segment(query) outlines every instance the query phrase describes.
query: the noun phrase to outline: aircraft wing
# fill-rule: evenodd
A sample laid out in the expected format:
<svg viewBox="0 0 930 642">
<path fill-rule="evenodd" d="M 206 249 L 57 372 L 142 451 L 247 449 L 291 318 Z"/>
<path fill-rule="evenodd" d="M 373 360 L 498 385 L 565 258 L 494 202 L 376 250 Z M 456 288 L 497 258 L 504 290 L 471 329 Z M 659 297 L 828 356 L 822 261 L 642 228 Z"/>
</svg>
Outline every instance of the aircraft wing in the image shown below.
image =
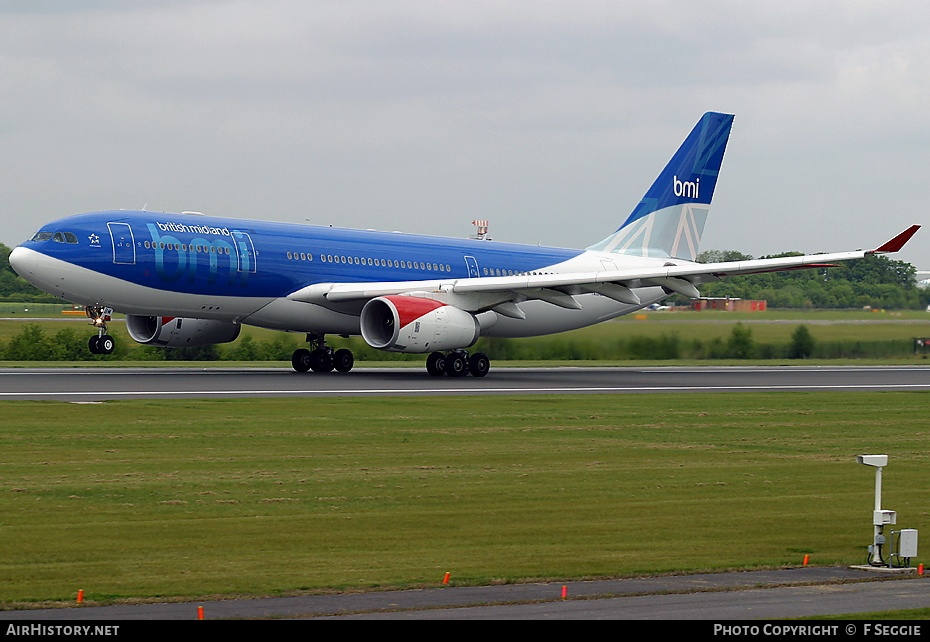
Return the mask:
<svg viewBox="0 0 930 642">
<path fill-rule="evenodd" d="M 319 283 L 297 290 L 286 298 L 316 304 L 362 302 L 376 297 L 412 293 L 432 295 L 465 310 L 476 312 L 493 309 L 507 316 L 522 318 L 522 313 L 515 304 L 531 299 L 542 300 L 564 308 L 573 309 L 582 308 L 573 295 L 588 293 L 598 293 L 626 304 L 639 305 L 640 301 L 633 288 L 656 286 L 693 298 L 702 296 L 695 286 L 730 276 L 788 270 L 835 266 L 836 263 L 863 258 L 869 255 L 897 252 L 921 226 L 914 225 L 875 249 L 833 253 L 702 264 L 671 259 L 661 266 L 590 272 L 440 279 L 416 281 L 351 283 Z"/>
</svg>

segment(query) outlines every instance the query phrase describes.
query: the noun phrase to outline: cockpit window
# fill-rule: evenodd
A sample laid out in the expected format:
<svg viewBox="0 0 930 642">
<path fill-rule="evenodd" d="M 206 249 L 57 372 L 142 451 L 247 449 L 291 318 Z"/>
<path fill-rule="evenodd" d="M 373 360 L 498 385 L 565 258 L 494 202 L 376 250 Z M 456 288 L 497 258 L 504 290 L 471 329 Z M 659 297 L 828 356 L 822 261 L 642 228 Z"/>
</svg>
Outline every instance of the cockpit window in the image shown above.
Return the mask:
<svg viewBox="0 0 930 642">
<path fill-rule="evenodd" d="M 76 235 L 70 232 L 65 232 L 57 231 L 51 237 L 54 242 L 72 244 L 77 244 L 78 240 Z M 47 235 L 44 239 L 40 239 L 36 238 L 35 240 L 47 240 Z"/>
<path fill-rule="evenodd" d="M 42 242 L 51 240 L 58 243 L 75 244 L 79 243 L 78 238 L 74 233 L 66 231 L 57 231 L 53 233 L 48 231 L 39 231 L 33 236 L 32 241 Z"/>
</svg>

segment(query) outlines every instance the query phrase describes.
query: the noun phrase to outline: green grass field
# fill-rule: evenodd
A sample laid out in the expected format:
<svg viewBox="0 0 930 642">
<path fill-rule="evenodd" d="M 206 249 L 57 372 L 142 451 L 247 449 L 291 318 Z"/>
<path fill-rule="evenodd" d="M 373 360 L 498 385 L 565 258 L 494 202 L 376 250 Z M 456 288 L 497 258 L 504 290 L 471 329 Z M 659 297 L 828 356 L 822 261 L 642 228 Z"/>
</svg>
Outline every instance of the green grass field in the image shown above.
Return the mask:
<svg viewBox="0 0 930 642">
<path fill-rule="evenodd" d="M 295 592 L 437 585 L 448 570 L 455 585 L 799 565 L 806 553 L 818 565 L 862 563 L 870 540 L 874 473 L 853 461 L 856 454 L 879 451 L 891 455 L 884 477 L 884 505 L 898 511 L 898 527 L 927 528 L 930 499 L 926 393 L 779 394 L 645 395 L 460 398 L 307 399 L 219 401 L 132 401 L 89 404 L 3 402 L 0 514 L 0 604 L 7 608 L 43 602 L 72 602 L 79 587 L 91 603 L 133 599 L 285 594 Z"/>
<path fill-rule="evenodd" d="M 930 314 L 925 312 L 811 311 L 770 311 L 763 313 L 699 312 L 667 312 L 643 313 L 582 329 L 550 336 L 510 340 L 508 345 L 480 342 L 475 348 L 489 352 L 493 361 L 573 362 L 610 360 L 614 363 L 642 363 L 647 359 L 657 359 L 656 363 L 706 363 L 709 359 L 691 346 L 698 344 L 708 347 L 714 343 L 725 346 L 738 323 L 749 330 L 760 360 L 790 362 L 783 354 L 799 324 L 807 326 L 819 350 L 813 357 L 820 361 L 841 358 L 858 362 L 868 358 L 874 362 L 925 363 L 928 355 L 913 355 L 913 338 L 930 336 Z M 0 346 L 0 356 L 8 344 L 30 324 L 38 324 L 42 333 L 50 338 L 65 329 L 72 334 L 64 343 L 75 348 L 77 358 L 88 357 L 83 363 L 113 363 L 109 360 L 91 359 L 84 345 L 94 331 L 83 317 L 61 317 L 61 306 L 45 306 L 47 316 L 27 321 L 21 316 L 0 310 Z M 237 342 L 220 346 L 227 359 L 242 359 L 234 351 L 250 340 L 255 345 L 276 343 L 282 347 L 276 353 L 277 364 L 289 368 L 289 360 L 282 357 L 303 344 L 303 336 L 244 326 Z M 346 339 L 327 337 L 334 347 L 348 347 L 354 350 L 359 365 L 381 359 L 397 363 L 406 359 L 422 367 L 423 355 L 399 355 L 369 349 L 360 338 Z M 120 345 L 140 353 L 138 346 L 128 337 L 124 323 L 118 320 L 111 324 L 111 333 Z M 662 354 L 662 342 L 672 340 L 679 346 L 677 359 Z M 138 356 L 130 357 L 130 363 L 143 364 Z M 58 366 L 77 361 L 53 361 Z M 266 361 L 258 360 L 259 365 L 271 365 Z M 23 365 L 40 365 L 24 360 Z M 712 360 L 719 363 L 723 357 L 717 356 Z"/>
</svg>

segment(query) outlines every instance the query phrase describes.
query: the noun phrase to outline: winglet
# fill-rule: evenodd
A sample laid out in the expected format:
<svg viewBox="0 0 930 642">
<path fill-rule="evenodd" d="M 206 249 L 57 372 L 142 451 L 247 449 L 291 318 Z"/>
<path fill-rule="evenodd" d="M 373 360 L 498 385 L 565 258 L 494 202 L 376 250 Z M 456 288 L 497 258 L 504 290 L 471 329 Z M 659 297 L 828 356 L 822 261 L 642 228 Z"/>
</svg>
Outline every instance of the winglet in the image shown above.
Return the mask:
<svg viewBox="0 0 930 642">
<path fill-rule="evenodd" d="M 920 227 L 920 225 L 913 225 L 882 245 L 868 253 L 874 254 L 879 253 L 891 253 L 899 251 L 906 243 L 917 231 Z"/>
</svg>

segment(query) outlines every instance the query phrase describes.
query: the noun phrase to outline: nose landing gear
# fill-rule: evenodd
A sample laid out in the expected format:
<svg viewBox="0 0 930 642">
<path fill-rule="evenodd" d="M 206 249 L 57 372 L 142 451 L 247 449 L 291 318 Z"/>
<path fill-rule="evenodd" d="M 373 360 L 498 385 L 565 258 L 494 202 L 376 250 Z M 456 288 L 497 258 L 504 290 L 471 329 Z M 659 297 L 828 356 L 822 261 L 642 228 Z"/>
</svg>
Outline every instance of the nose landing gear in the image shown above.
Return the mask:
<svg viewBox="0 0 930 642">
<path fill-rule="evenodd" d="M 115 340 L 107 334 L 107 322 L 111 321 L 112 308 L 107 307 L 89 306 L 85 306 L 85 313 L 90 320 L 90 324 L 94 326 L 98 331 L 98 335 L 89 339 L 88 346 L 91 353 L 96 354 L 111 354 L 115 347 Z"/>
</svg>

